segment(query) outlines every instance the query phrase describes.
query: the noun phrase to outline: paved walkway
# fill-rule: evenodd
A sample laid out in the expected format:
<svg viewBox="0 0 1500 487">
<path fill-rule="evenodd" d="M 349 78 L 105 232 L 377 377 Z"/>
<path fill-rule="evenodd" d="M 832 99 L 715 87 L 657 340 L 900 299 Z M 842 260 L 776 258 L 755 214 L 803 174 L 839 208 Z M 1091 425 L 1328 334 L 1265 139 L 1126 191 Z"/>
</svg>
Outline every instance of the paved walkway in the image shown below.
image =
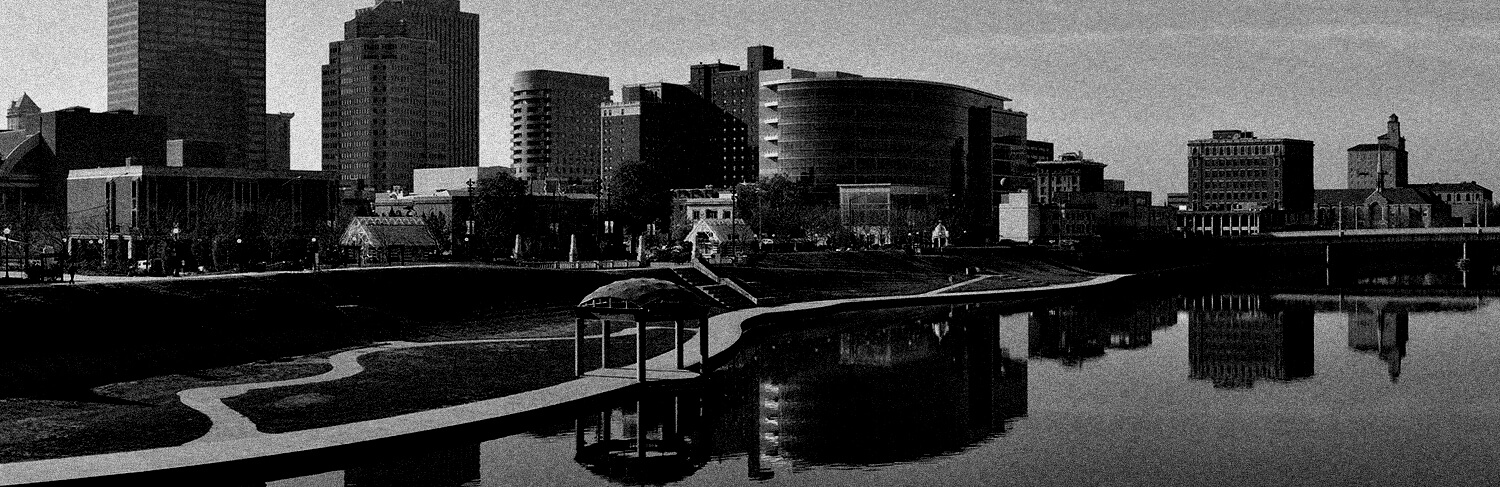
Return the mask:
<svg viewBox="0 0 1500 487">
<path fill-rule="evenodd" d="M 272 456 L 289 458 L 323 449 L 394 438 L 406 435 L 488 421 L 577 401 L 632 387 L 635 381 L 598 374 L 548 388 L 481 402 L 365 422 L 283 434 L 270 434 L 213 442 L 197 441 L 183 446 L 112 454 L 18 463 L 0 464 L 0 485 L 14 485 L 118 476 L 170 469 L 201 467 L 242 462 Z M 709 356 L 714 357 L 728 350 L 738 342 L 747 320 L 773 315 L 815 311 L 840 311 L 886 307 L 936 305 L 1026 296 L 1078 289 L 1112 283 L 1127 276 L 1110 275 L 1079 283 L 1019 289 L 926 295 L 865 298 L 798 303 L 775 307 L 742 310 L 711 317 L 707 335 Z M 680 378 L 681 372 L 662 373 L 675 368 L 675 352 L 670 352 L 647 361 L 651 381 Z M 696 336 L 684 345 L 686 364 L 701 363 L 698 342 L 705 336 Z"/>
<path fill-rule="evenodd" d="M 984 275 L 977 278 L 954 285 L 935 290 L 924 294 L 928 295 L 937 295 L 942 294 L 973 284 L 989 279 L 992 276 L 988 275 Z"/>
<path fill-rule="evenodd" d="M 249 418 L 225 404 L 223 400 L 243 395 L 255 390 L 270 389 L 327 382 L 353 377 L 365 371 L 358 359 L 367 355 L 398 350 L 461 345 L 574 341 L 575 337 L 553 337 L 549 338 L 524 338 L 418 343 L 410 342 L 390 342 L 376 346 L 339 353 L 327 359 L 333 368 L 329 372 L 316 376 L 289 380 L 191 389 L 177 393 L 183 403 L 205 415 L 213 422 L 210 432 L 187 445 L 222 442 L 267 435 L 258 430 L 257 425 Z M 634 327 L 612 333 L 611 337 L 632 336 L 638 332 Z M 585 339 L 598 339 L 603 335 L 589 335 Z M 658 327 L 653 327 L 649 329 L 665 329 Z"/>
</svg>

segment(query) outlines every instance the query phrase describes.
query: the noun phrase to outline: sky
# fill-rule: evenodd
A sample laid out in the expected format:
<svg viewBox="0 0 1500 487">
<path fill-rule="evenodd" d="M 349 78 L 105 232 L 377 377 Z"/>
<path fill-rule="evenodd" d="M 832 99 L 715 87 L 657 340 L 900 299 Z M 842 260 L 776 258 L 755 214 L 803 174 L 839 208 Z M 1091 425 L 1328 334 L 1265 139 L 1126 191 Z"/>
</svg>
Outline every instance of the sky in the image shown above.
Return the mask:
<svg viewBox="0 0 1500 487">
<path fill-rule="evenodd" d="M 1344 188 L 1348 147 L 1375 141 L 1392 112 L 1401 115 L 1409 143 L 1412 182 L 1475 181 L 1500 191 L 1500 142 L 1500 1 L 1297 0 L 1053 0 L 1046 2 L 995 0 L 866 0 L 691 2 L 683 0 L 562 0 L 527 2 L 469 0 L 462 9 L 481 15 L 481 164 L 509 164 L 510 76 L 525 69 L 551 69 L 609 76 L 616 85 L 662 81 L 686 83 L 689 65 L 720 60 L 743 66 L 746 46 L 770 44 L 789 67 L 960 84 L 1011 98 L 1013 108 L 1029 113 L 1031 139 L 1055 142 L 1058 152 L 1083 151 L 1087 157 L 1110 165 L 1106 177 L 1127 180 L 1130 189 L 1156 191 L 1158 200 L 1186 188 L 1186 141 L 1208 137 L 1216 129 L 1248 129 L 1263 138 L 1299 138 L 1317 142 L 1315 185 L 1319 188 Z M 27 91 L 46 111 L 81 105 L 102 111 L 106 103 L 105 0 L 0 1 L 0 30 L 10 40 L 1 48 L 0 99 L 14 99 Z M 294 112 L 293 166 L 316 170 L 320 156 L 320 69 L 327 61 L 327 43 L 341 39 L 343 22 L 376 0 L 268 1 L 268 112 Z"/>
</svg>

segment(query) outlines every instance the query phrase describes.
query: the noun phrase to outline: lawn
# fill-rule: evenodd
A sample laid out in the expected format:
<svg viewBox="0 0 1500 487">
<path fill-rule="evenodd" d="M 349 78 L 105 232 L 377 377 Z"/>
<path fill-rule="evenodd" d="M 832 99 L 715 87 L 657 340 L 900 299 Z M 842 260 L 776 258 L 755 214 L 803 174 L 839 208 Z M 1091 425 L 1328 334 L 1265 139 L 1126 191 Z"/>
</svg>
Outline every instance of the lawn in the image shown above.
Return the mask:
<svg viewBox="0 0 1500 487">
<path fill-rule="evenodd" d="M 360 360 L 366 372 L 349 378 L 330 382 L 256 391 L 224 402 L 253 420 L 263 433 L 282 433 L 366 421 L 487 400 L 557 385 L 574 379 L 574 346 L 571 340 L 522 343 L 450 345 L 399 350 L 368 355 Z M 610 366 L 617 367 L 635 363 L 635 336 L 613 338 Z M 647 330 L 647 356 L 659 355 L 672 349 L 673 333 L 667 330 Z M 599 340 L 586 340 L 585 369 L 597 369 Z"/>
</svg>

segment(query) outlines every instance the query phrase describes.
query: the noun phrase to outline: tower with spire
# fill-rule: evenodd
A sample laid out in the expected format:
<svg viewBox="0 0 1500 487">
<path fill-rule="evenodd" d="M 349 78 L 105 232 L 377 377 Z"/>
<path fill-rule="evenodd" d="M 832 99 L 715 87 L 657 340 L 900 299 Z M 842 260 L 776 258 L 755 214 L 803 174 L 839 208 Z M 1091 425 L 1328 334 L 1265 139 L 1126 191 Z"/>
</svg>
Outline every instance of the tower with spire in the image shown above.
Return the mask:
<svg viewBox="0 0 1500 487">
<path fill-rule="evenodd" d="M 33 133 L 39 130 L 39 117 L 42 112 L 40 108 L 28 94 L 23 93 L 21 98 L 12 102 L 7 113 L 7 129 L 9 130 Z"/>
</svg>

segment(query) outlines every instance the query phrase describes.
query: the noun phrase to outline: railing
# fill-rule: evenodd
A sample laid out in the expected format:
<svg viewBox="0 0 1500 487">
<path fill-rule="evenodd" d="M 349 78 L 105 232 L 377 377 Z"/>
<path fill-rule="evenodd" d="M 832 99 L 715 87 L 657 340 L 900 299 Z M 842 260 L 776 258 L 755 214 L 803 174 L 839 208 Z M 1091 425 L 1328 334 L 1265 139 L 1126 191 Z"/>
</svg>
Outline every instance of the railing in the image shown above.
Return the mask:
<svg viewBox="0 0 1500 487">
<path fill-rule="evenodd" d="M 577 262 L 559 261 L 531 262 L 521 262 L 522 266 L 531 268 L 550 269 L 581 270 L 629 269 L 646 268 L 649 264 L 643 261 L 633 260 L 617 260 L 615 261 L 581 261 Z"/>
<path fill-rule="evenodd" d="M 780 300 L 769 297 L 757 297 L 731 278 L 723 277 L 713 269 L 711 265 L 701 259 L 695 258 L 691 261 L 695 268 L 714 281 L 731 289 L 743 296 L 757 306 L 768 306 L 778 304 Z"/>
</svg>

